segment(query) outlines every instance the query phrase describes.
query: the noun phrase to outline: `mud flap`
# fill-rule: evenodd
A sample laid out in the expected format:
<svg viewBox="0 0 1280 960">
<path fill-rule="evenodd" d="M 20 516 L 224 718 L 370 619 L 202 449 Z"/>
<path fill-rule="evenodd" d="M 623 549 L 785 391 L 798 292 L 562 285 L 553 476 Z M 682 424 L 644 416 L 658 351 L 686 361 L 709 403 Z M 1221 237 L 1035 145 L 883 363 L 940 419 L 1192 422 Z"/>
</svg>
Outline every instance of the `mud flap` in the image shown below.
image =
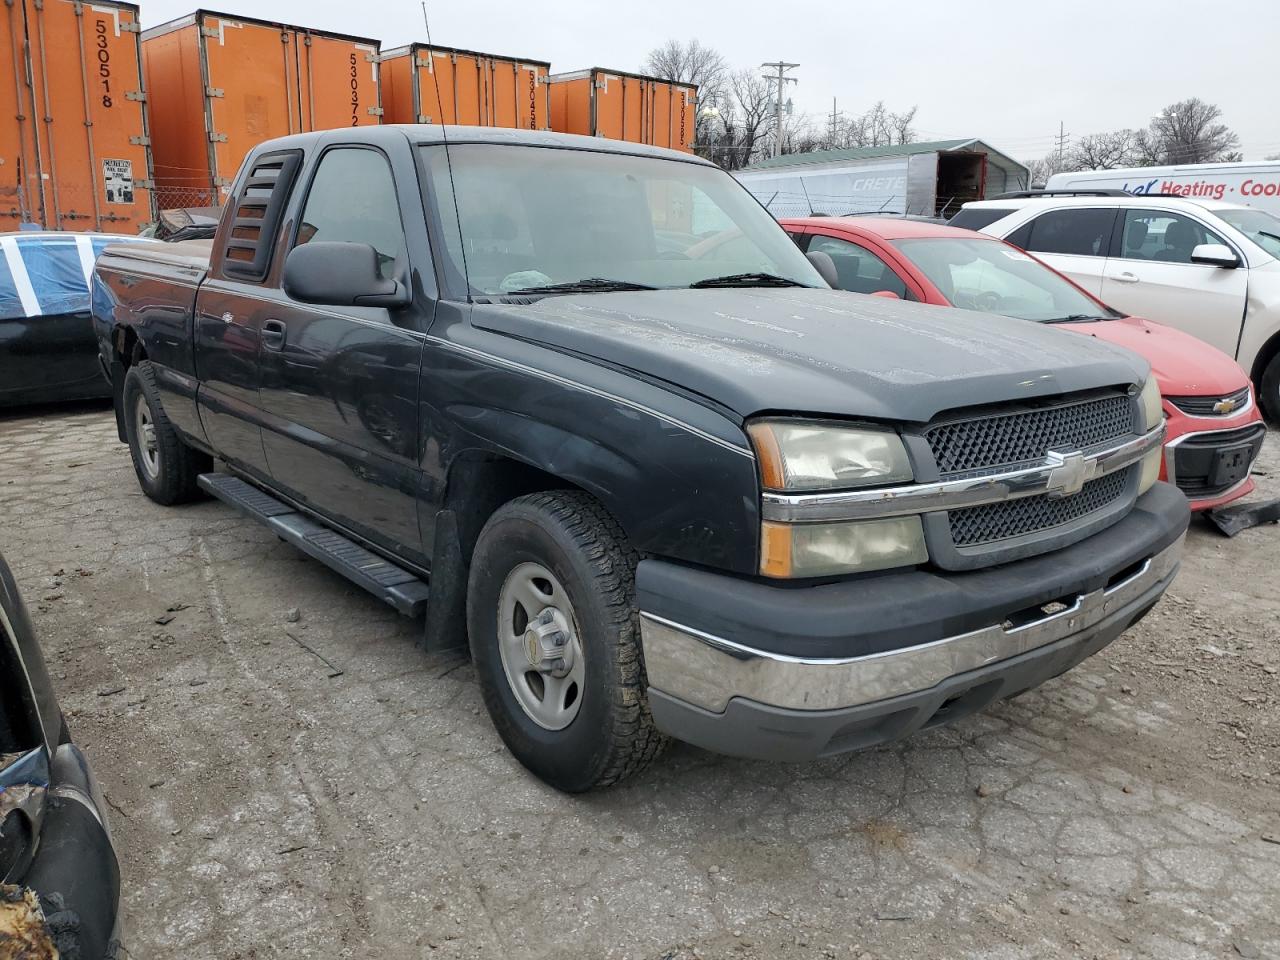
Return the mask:
<svg viewBox="0 0 1280 960">
<path fill-rule="evenodd" d="M 427 604 L 425 627 L 422 642 L 423 649 L 428 653 L 465 648 L 467 644 L 466 619 L 466 596 L 468 569 L 463 560 L 456 513 L 450 509 L 438 512 L 436 519 L 430 582 L 430 598 Z"/>
<path fill-rule="evenodd" d="M 1280 523 L 1280 498 L 1275 500 L 1221 507 L 1207 511 L 1206 516 L 1225 536 L 1232 537 L 1246 529 L 1266 523 Z"/>
</svg>

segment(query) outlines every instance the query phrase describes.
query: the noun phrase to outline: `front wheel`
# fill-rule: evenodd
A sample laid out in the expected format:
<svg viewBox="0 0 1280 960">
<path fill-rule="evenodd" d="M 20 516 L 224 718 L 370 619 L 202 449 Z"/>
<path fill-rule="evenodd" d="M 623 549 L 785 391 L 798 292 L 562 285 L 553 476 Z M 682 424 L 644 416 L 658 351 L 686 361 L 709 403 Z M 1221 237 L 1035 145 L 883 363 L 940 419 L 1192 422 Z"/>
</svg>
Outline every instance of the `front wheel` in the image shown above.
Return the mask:
<svg viewBox="0 0 1280 960">
<path fill-rule="evenodd" d="M 149 361 L 141 361 L 128 368 L 122 391 L 126 435 L 138 481 L 145 494 L 154 501 L 163 505 L 171 505 L 191 501 L 202 496 L 197 481 L 199 474 L 212 470 L 212 461 L 207 455 L 186 445 L 181 439 L 162 408 L 156 387 L 154 369 Z"/>
<path fill-rule="evenodd" d="M 1276 353 L 1265 368 L 1258 384 L 1258 399 L 1265 415 L 1274 425 L 1280 425 L 1280 353 Z"/>
<path fill-rule="evenodd" d="M 517 759 L 541 779 L 565 792 L 581 792 L 614 783 L 650 764 L 666 743 L 650 716 L 634 594 L 635 555 L 618 524 L 596 500 L 578 491 L 559 491 L 522 496 L 497 510 L 482 530 L 473 555 L 468 590 L 468 623 L 471 646 L 486 707 L 502 739 Z"/>
</svg>

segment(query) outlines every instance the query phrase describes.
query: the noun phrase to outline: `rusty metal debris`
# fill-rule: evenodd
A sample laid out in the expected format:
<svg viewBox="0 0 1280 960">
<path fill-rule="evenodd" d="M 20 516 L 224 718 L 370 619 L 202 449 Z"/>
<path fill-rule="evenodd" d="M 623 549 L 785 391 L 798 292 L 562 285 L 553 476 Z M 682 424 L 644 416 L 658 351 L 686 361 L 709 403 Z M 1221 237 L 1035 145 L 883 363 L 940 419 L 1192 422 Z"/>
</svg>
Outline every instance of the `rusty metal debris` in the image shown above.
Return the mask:
<svg viewBox="0 0 1280 960">
<path fill-rule="evenodd" d="M 0 885 L 0 960 L 59 960 L 60 954 L 51 936 L 39 901 L 34 891 L 11 885 Z"/>
</svg>

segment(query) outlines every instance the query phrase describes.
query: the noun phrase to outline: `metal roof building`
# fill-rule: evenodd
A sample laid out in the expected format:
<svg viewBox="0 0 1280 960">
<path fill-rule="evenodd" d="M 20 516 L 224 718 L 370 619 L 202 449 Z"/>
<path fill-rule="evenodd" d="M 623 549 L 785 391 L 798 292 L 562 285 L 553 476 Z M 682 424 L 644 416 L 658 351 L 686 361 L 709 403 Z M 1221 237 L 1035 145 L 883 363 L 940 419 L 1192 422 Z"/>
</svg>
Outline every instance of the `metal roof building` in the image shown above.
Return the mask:
<svg viewBox="0 0 1280 960">
<path fill-rule="evenodd" d="M 953 215 L 962 203 L 1029 187 L 1029 169 L 981 140 L 973 138 L 818 151 L 768 158 L 734 174 L 776 217 L 801 216 L 819 212 L 837 215 L 872 212 L 943 216 Z"/>
</svg>

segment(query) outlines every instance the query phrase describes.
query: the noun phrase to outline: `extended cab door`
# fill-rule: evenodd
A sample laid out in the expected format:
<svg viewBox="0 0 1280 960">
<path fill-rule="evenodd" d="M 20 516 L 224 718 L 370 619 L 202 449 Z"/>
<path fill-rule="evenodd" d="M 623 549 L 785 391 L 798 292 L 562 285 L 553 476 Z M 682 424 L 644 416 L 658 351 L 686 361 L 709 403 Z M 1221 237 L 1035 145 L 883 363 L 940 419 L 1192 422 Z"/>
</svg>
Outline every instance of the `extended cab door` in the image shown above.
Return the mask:
<svg viewBox="0 0 1280 960">
<path fill-rule="evenodd" d="M 200 287 L 195 306 L 195 364 L 199 382 L 198 405 L 202 425 L 212 449 L 236 468 L 262 480 L 269 476 L 262 440 L 263 413 L 259 395 L 261 334 L 264 321 L 271 317 L 271 300 L 265 299 L 266 281 L 272 272 L 276 239 L 303 157 L 297 150 L 267 153 L 254 158 L 248 172 L 237 180 L 235 192 L 215 238 L 209 276 Z"/>
<path fill-rule="evenodd" d="M 418 519 L 418 380 L 429 307 L 417 300 L 405 308 L 326 306 L 293 301 L 277 282 L 264 322 L 261 393 L 267 417 L 263 440 L 273 482 L 283 493 L 352 533 L 414 563 L 423 565 Z M 290 232 L 283 240 L 282 262 L 289 250 L 314 240 L 370 244 L 377 250 L 384 275 L 408 280 L 408 245 L 401 210 L 416 211 L 415 236 L 425 249 L 425 222 L 407 141 L 396 176 L 390 156 L 374 146 L 339 143 L 326 148 L 312 165 L 292 211 Z"/>
<path fill-rule="evenodd" d="M 1118 310 L 1177 327 L 1235 357 L 1244 318 L 1248 284 L 1248 270 L 1242 257 L 1239 269 L 1192 263 L 1189 256 L 1196 245 L 1219 244 L 1237 249 L 1198 220 L 1181 213 L 1148 209 L 1126 209 L 1117 228 L 1117 244 L 1106 266 L 1101 299 Z"/>
<path fill-rule="evenodd" d="M 1117 213 L 1116 208 L 1072 206 L 1046 211 L 1005 237 L 1010 243 L 1031 252 L 1096 297 L 1101 296 L 1103 275 Z"/>
</svg>

